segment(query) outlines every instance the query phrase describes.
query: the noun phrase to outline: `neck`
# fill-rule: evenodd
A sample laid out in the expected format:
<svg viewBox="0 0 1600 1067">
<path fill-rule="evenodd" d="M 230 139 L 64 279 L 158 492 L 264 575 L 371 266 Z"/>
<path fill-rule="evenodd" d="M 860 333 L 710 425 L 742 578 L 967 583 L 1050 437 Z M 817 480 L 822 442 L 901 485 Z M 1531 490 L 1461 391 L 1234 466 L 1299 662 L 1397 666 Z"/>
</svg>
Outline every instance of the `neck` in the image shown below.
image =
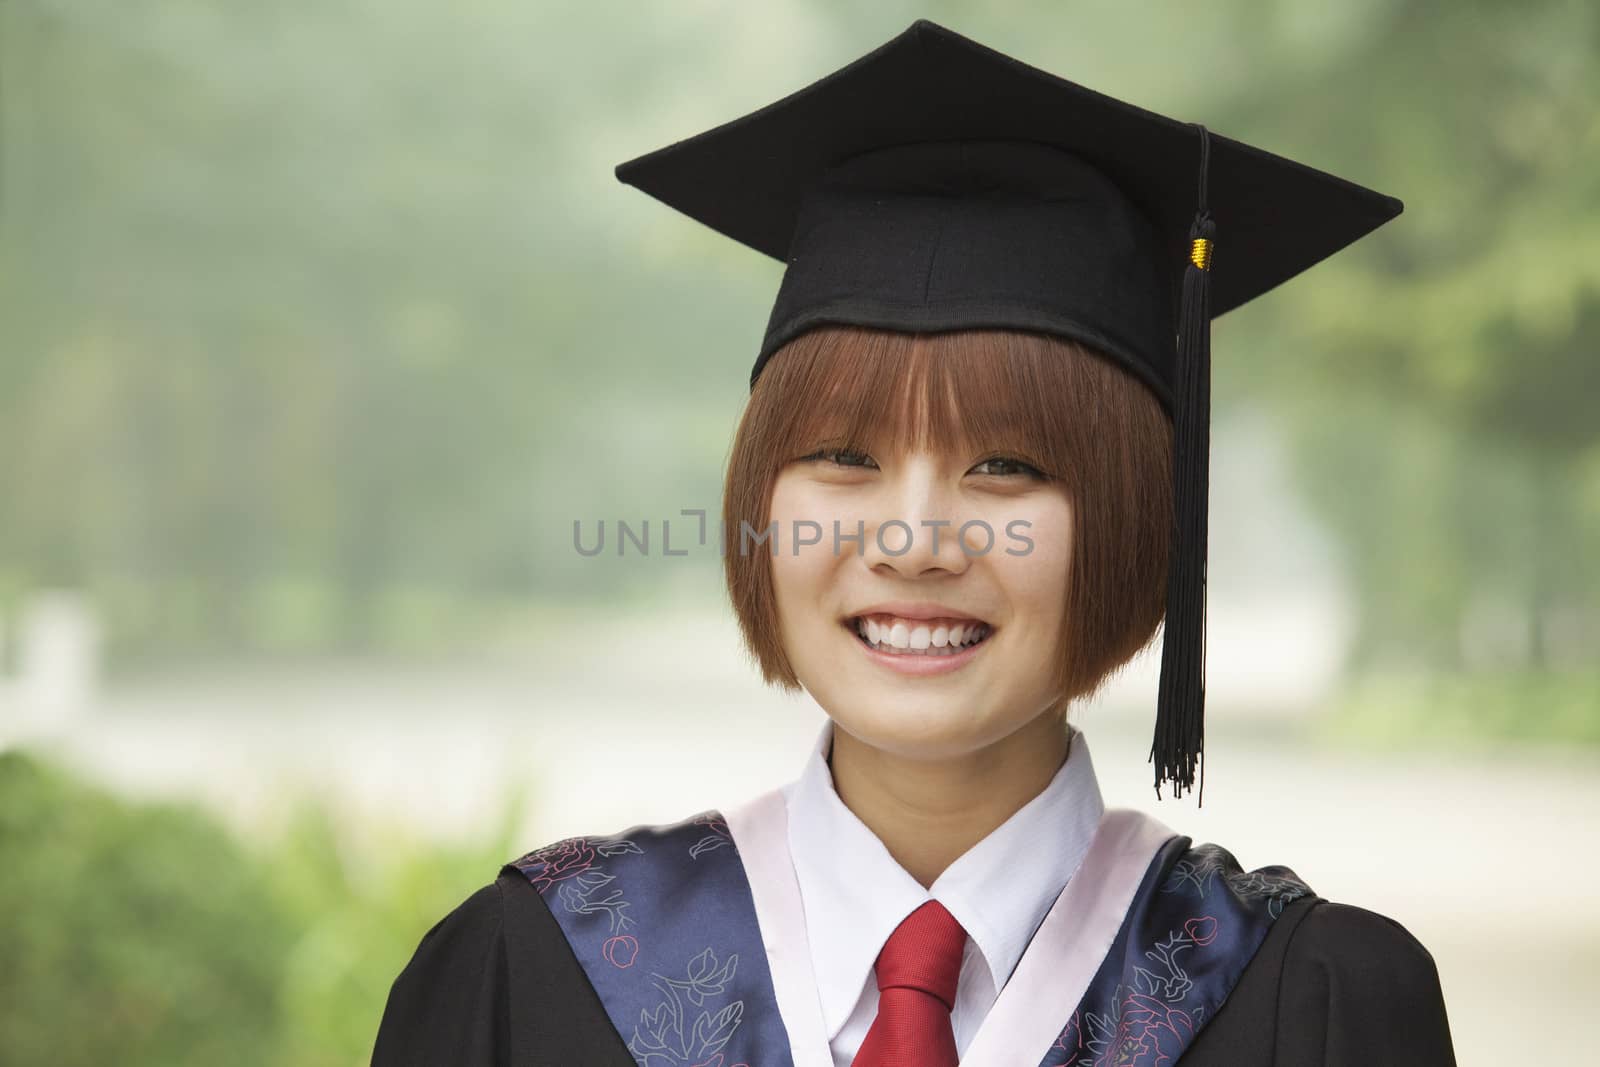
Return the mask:
<svg viewBox="0 0 1600 1067">
<path fill-rule="evenodd" d="M 1045 714 L 1004 739 L 979 750 L 949 759 L 919 760 L 872 747 L 834 724 L 830 764 L 835 788 L 842 802 L 882 841 L 894 859 L 924 887 L 929 887 L 948 866 L 1007 820 L 1046 788 L 1067 757 L 1070 738 L 1058 714 Z"/>
</svg>

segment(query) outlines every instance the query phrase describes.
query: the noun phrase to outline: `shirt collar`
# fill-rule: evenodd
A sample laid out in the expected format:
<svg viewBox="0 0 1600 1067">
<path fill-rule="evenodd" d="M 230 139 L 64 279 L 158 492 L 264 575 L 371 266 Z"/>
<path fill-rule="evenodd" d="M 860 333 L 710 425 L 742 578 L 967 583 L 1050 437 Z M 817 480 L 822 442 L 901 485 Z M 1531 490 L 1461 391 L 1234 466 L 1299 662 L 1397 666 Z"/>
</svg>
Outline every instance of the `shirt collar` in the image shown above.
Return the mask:
<svg viewBox="0 0 1600 1067">
<path fill-rule="evenodd" d="M 834 727 L 831 720 L 824 724 L 799 779 L 786 787 L 789 845 L 804 908 L 814 971 L 830 1039 L 837 1035 L 855 1007 L 882 946 L 902 920 L 928 899 L 938 899 L 964 927 L 987 966 L 996 992 L 1003 987 L 1043 918 L 1081 862 L 1105 808 L 1084 736 L 1072 725 L 1069 756 L 1043 791 L 946 869 L 929 889 L 922 886 L 896 862 L 883 844 L 838 797 L 827 762 Z"/>
</svg>

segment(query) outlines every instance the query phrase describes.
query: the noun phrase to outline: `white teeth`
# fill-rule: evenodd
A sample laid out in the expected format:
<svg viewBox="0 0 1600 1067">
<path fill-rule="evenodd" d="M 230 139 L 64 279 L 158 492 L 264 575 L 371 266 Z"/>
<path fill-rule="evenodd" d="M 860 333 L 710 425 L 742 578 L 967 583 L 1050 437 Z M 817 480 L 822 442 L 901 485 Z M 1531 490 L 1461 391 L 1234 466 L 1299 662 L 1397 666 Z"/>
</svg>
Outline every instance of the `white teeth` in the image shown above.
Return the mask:
<svg viewBox="0 0 1600 1067">
<path fill-rule="evenodd" d="M 895 653 L 934 656 L 954 655 L 986 638 L 991 631 L 987 624 L 975 622 L 952 625 L 945 624 L 929 625 L 920 623 L 916 620 L 886 619 L 881 622 L 874 618 L 859 617 L 856 624 L 857 633 L 871 645 L 881 650 Z"/>
</svg>

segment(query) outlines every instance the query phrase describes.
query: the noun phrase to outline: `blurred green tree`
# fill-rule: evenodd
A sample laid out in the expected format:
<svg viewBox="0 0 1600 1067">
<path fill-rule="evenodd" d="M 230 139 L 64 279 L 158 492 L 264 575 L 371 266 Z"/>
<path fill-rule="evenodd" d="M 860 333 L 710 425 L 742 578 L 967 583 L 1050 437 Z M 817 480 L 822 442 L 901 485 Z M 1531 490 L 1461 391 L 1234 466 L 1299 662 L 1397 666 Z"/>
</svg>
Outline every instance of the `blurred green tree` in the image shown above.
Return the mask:
<svg viewBox="0 0 1600 1067">
<path fill-rule="evenodd" d="M 1132 20 L 1125 5 L 1011 0 L 999 5 L 795 3 L 756 10 L 651 8 L 624 34 L 606 10 L 475 0 L 468 15 L 409 0 L 256 6 L 163 0 L 134 25 L 107 21 L 90 0 L 17 0 L 0 10 L 0 601 L 44 582 L 90 586 L 108 610 L 116 654 L 436 646 L 471 636 L 503 606 L 579 595 L 605 601 L 661 586 L 666 567 L 576 560 L 570 522 L 717 507 L 718 476 L 777 265 L 643 203 L 609 179 L 609 167 L 634 152 L 761 104 L 924 14 L 1097 86 L 1397 193 L 1409 203 L 1402 219 L 1277 295 L 1223 319 L 1216 404 L 1274 408 L 1296 436 L 1303 490 L 1339 537 L 1361 612 L 1358 667 L 1399 658 L 1437 669 L 1471 660 L 1475 618 L 1522 616 L 1526 664 L 1572 662 L 1600 617 L 1594 356 L 1600 317 L 1599 12 L 1584 0 L 1367 0 L 1335 6 L 1237 0 L 1157 7 Z M 707 591 L 716 589 L 714 559 L 694 559 Z"/>
<path fill-rule="evenodd" d="M 1583 657 L 1594 671 L 1593 640 L 1600 637 L 1600 574 L 1593 549 L 1600 535 L 1581 489 L 1600 447 L 1600 118 L 1600 12 L 1590 3 L 1555 0 L 1536 4 L 1414 2 L 1381 6 L 1358 42 L 1285 73 L 1269 98 L 1241 101 L 1244 125 L 1270 131 L 1274 143 L 1349 163 L 1408 201 L 1407 214 L 1358 249 L 1319 268 L 1318 285 L 1289 289 L 1258 316 L 1262 331 L 1248 372 L 1268 381 L 1295 418 L 1308 490 L 1341 535 L 1360 594 L 1364 622 L 1358 658 L 1462 666 L 1464 631 L 1487 605 L 1498 604 L 1526 634 L 1518 665 L 1538 669 Z M 1573 623 L 1556 649 L 1550 631 L 1558 618 Z"/>
</svg>

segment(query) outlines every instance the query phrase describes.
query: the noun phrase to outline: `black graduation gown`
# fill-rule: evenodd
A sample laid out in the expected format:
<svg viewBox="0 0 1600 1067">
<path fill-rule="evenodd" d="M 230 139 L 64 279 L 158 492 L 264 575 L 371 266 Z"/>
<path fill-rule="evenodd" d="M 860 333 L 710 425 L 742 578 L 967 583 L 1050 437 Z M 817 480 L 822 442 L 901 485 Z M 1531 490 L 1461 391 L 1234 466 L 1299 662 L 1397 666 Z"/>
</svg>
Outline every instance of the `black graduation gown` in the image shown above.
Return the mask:
<svg viewBox="0 0 1600 1067">
<path fill-rule="evenodd" d="M 371 1062 L 376 1067 L 632 1067 L 635 1063 L 539 891 L 510 867 L 432 927 L 392 986 Z M 1429 952 L 1398 922 L 1380 914 L 1311 895 L 1288 903 L 1220 1009 L 1179 1059 L 1183 1067 L 1451 1067 L 1455 1061 L 1437 969 Z"/>
</svg>

